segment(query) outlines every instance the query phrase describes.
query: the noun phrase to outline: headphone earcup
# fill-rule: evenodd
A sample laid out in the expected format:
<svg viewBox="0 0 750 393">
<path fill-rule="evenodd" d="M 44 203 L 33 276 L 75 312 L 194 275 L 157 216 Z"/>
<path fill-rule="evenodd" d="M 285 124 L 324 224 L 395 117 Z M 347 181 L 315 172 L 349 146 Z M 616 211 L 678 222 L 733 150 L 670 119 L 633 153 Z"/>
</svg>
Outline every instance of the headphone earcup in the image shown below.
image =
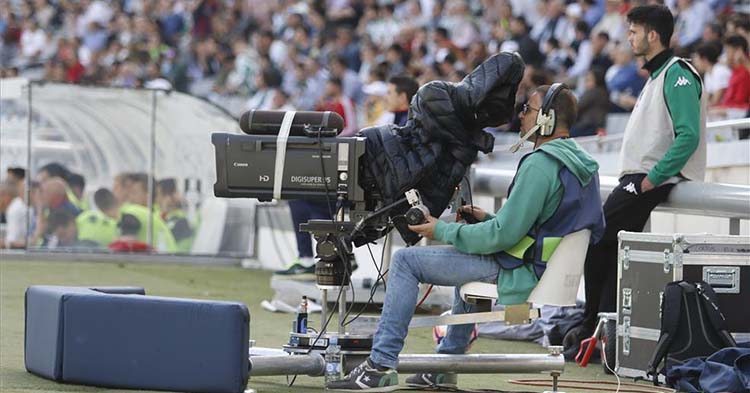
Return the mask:
<svg viewBox="0 0 750 393">
<path fill-rule="evenodd" d="M 550 136 L 553 134 L 556 124 L 556 118 L 554 109 L 549 109 L 549 112 L 546 118 L 545 126 L 541 128 L 540 134 L 543 136 Z"/>
<path fill-rule="evenodd" d="M 537 113 L 536 121 L 536 125 L 540 126 L 537 132 L 538 133 L 543 133 L 546 126 L 547 120 L 546 122 L 546 117 L 543 112 L 540 109 Z"/>
</svg>

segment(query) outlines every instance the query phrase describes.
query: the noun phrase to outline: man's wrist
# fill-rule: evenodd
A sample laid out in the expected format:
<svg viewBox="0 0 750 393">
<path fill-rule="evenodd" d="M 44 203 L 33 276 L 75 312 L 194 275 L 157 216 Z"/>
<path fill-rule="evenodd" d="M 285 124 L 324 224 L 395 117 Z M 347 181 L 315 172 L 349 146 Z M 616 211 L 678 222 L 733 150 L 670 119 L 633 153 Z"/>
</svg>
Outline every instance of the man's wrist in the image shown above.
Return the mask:
<svg viewBox="0 0 750 393">
<path fill-rule="evenodd" d="M 441 242 L 444 242 L 443 237 L 446 227 L 447 223 L 439 219 L 435 225 L 433 233 L 434 240 Z"/>
</svg>

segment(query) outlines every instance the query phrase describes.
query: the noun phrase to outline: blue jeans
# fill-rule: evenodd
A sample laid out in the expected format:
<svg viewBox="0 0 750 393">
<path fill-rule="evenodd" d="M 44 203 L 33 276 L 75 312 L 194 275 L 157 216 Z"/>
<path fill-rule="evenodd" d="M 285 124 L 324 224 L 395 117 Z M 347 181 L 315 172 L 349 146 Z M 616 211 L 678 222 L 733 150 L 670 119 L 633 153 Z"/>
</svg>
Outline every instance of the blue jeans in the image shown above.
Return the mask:
<svg viewBox="0 0 750 393">
<path fill-rule="evenodd" d="M 476 312 L 476 306 L 467 303 L 462 300 L 459 293 L 460 286 L 468 282 L 477 281 L 496 283 L 501 267 L 493 255 L 476 255 L 462 253 L 451 246 L 405 247 L 394 254 L 387 277 L 387 287 L 382 315 L 374 339 L 371 360 L 381 366 L 391 368 L 397 368 L 399 354 L 403 348 L 405 338 L 408 332 L 408 326 L 414 313 L 419 290 L 418 283 L 428 283 L 443 286 L 456 286 L 452 312 L 458 314 Z M 437 348 L 437 353 L 448 354 L 464 354 L 468 345 L 474 324 L 449 325 L 445 338 Z"/>
</svg>

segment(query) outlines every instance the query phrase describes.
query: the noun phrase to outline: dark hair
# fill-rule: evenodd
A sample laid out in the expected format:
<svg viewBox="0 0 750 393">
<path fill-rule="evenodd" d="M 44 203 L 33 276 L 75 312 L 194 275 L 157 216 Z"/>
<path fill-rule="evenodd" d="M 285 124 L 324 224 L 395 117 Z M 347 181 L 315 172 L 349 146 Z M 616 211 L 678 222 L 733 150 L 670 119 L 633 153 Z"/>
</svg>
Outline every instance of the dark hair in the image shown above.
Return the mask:
<svg viewBox="0 0 750 393">
<path fill-rule="evenodd" d="M 730 47 L 742 49 L 743 53 L 748 54 L 748 44 L 747 40 L 743 37 L 739 35 L 733 35 L 725 38 L 725 45 Z"/>
<path fill-rule="evenodd" d="M 47 220 L 47 233 L 51 234 L 55 232 L 57 229 L 62 228 L 67 226 L 71 223 L 75 221 L 75 216 L 70 211 L 63 209 L 52 209 L 49 214 Z"/>
<path fill-rule="evenodd" d="M 557 125 L 563 125 L 569 128 L 576 121 L 577 115 L 577 101 L 571 90 L 565 87 L 563 90 L 559 92 L 553 101 L 551 107 L 555 112 Z M 542 100 L 551 86 L 549 85 L 544 85 L 535 89 L 534 92 L 540 95 Z"/>
<path fill-rule="evenodd" d="M 387 49 L 390 50 L 397 52 L 399 56 L 403 56 L 404 52 L 404 50 L 402 46 L 397 43 L 394 43 Z"/>
<path fill-rule="evenodd" d="M 435 29 L 435 33 L 444 37 L 447 39 L 450 39 L 450 35 L 449 32 L 446 28 L 442 27 L 439 27 Z"/>
<path fill-rule="evenodd" d="M 588 36 L 589 32 L 589 28 L 588 24 L 584 21 L 581 20 L 575 23 L 575 30 L 576 32 L 580 32 L 587 36 Z"/>
<path fill-rule="evenodd" d="M 589 72 L 591 72 L 594 78 L 595 83 L 595 87 L 605 87 L 606 89 L 606 81 L 605 79 L 606 71 L 603 67 L 595 66 L 591 68 Z"/>
<path fill-rule="evenodd" d="M 105 188 L 99 188 L 94 194 L 94 202 L 96 206 L 99 210 L 104 211 L 109 210 L 116 206 L 116 202 L 113 193 L 109 189 Z"/>
<path fill-rule="evenodd" d="M 20 167 L 10 167 L 6 169 L 8 173 L 12 174 L 12 176 L 20 180 L 26 179 L 25 178 L 25 174 L 26 172 L 24 168 Z"/>
<path fill-rule="evenodd" d="M 528 30 L 528 24 L 526 20 L 523 16 L 519 15 L 517 16 L 515 16 L 511 17 L 511 20 L 515 20 L 520 24 L 523 26 L 524 30 Z"/>
<path fill-rule="evenodd" d="M 723 36 L 724 32 L 724 30 L 721 24 L 714 22 L 712 22 L 705 26 L 708 28 L 716 34 L 719 38 L 720 40 Z"/>
<path fill-rule="evenodd" d="M 610 37 L 608 33 L 604 31 L 599 31 L 601 32 L 597 33 L 597 37 L 600 38 L 605 39 L 603 40 L 609 41 L 610 39 Z"/>
<path fill-rule="evenodd" d="M 647 32 L 654 31 L 659 35 L 659 39 L 662 45 L 668 48 L 674 29 L 674 18 L 671 12 L 666 6 L 660 5 L 646 5 L 633 8 L 627 15 L 627 22 L 644 26 Z"/>
<path fill-rule="evenodd" d="M 268 67 L 262 70 L 262 78 L 265 85 L 269 88 L 276 88 L 281 86 L 283 77 L 274 67 Z"/>
<path fill-rule="evenodd" d="M 553 37 L 550 37 L 547 41 L 547 42 L 551 47 L 555 49 L 559 49 L 560 48 L 560 44 L 557 38 Z"/>
<path fill-rule="evenodd" d="M 333 84 L 337 86 L 341 89 L 343 87 L 341 79 L 336 77 L 332 77 L 330 78 L 329 78 L 328 82 Z"/>
<path fill-rule="evenodd" d="M 85 179 L 82 175 L 75 173 L 70 173 L 68 177 L 67 182 L 70 187 L 79 187 L 82 191 L 85 187 Z"/>
<path fill-rule="evenodd" d="M 419 88 L 418 82 L 412 77 L 407 75 L 398 75 L 391 77 L 388 81 L 388 83 L 393 84 L 396 88 L 397 94 L 406 93 L 407 102 L 411 102 L 412 98 Z"/>
<path fill-rule="evenodd" d="M 330 64 L 332 64 L 336 63 L 343 67 L 346 67 L 347 65 L 346 57 L 340 54 L 339 55 L 333 56 L 330 61 Z"/>
<path fill-rule="evenodd" d="M 63 165 L 56 162 L 52 162 L 45 165 L 38 172 L 45 172 L 51 177 L 59 177 L 67 181 L 70 174 L 70 171 Z"/>
<path fill-rule="evenodd" d="M 721 47 L 715 43 L 712 42 L 708 43 L 704 43 L 700 45 L 696 48 L 696 54 L 700 57 L 705 59 L 712 64 L 716 64 L 721 54 Z"/>
<path fill-rule="evenodd" d="M 133 215 L 129 214 L 123 214 L 120 219 L 118 223 L 118 227 L 120 231 L 121 235 L 137 235 L 141 227 L 141 223 L 138 218 Z"/>
<path fill-rule="evenodd" d="M 172 195 L 176 193 L 176 180 L 173 178 L 167 178 L 157 182 L 157 185 L 159 192 L 165 195 Z"/>
</svg>

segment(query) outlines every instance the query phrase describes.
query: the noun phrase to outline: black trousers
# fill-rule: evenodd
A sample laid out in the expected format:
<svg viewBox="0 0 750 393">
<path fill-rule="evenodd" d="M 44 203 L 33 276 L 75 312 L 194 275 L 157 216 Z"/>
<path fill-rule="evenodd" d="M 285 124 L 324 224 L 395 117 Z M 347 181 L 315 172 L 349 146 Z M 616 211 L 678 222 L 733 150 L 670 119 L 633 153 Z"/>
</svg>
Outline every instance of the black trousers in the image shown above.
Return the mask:
<svg viewBox="0 0 750 393">
<path fill-rule="evenodd" d="M 634 232 L 640 232 L 649 218 L 652 210 L 660 203 L 666 200 L 674 184 L 666 184 L 644 193 L 641 192 L 641 182 L 646 174 L 634 174 L 621 177 L 619 184 L 608 197 L 603 207 L 606 223 L 606 228 L 603 238 L 597 243 L 589 246 L 584 268 L 586 299 L 586 306 L 584 316 L 584 327 L 593 331 L 597 322 L 597 312 L 612 312 L 616 311 L 617 287 L 617 264 L 618 244 L 617 233 L 622 230 Z"/>
</svg>

